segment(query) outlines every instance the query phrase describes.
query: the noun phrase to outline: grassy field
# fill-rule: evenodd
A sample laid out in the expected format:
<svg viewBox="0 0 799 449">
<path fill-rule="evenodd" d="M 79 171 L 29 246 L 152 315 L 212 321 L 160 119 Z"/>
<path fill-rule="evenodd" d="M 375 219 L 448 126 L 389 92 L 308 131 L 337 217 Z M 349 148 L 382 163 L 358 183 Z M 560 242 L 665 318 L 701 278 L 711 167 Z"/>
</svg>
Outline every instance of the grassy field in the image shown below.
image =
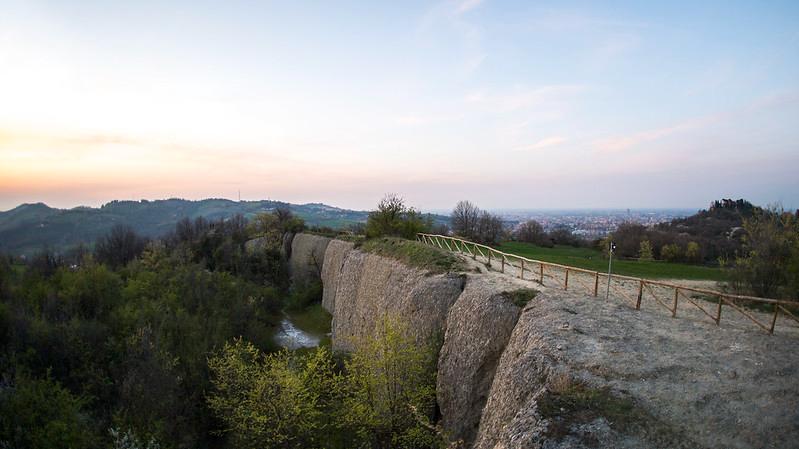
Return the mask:
<svg viewBox="0 0 799 449">
<path fill-rule="evenodd" d="M 506 253 L 515 254 L 532 259 L 577 267 L 602 272 L 606 272 L 608 268 L 608 260 L 602 256 L 600 251 L 588 248 L 576 248 L 569 246 L 556 246 L 552 248 L 546 248 L 519 242 L 504 242 L 497 249 Z M 721 281 L 726 280 L 726 274 L 722 269 L 712 267 L 655 261 L 613 260 L 613 272 L 617 274 L 652 279 L 669 279 L 708 280 Z"/>
</svg>

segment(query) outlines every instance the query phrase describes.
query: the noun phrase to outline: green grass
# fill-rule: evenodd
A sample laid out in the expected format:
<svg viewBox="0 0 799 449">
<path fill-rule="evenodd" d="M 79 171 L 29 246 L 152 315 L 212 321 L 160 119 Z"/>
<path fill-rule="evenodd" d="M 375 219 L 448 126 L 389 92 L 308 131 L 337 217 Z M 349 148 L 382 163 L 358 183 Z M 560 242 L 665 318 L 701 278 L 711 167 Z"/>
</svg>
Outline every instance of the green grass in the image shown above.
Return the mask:
<svg viewBox="0 0 799 449">
<path fill-rule="evenodd" d="M 528 258 L 602 272 L 607 272 L 608 266 L 608 261 L 599 250 L 588 248 L 577 248 L 569 246 L 556 246 L 552 248 L 541 247 L 526 243 L 518 242 L 505 242 L 496 248 L 506 253 L 519 255 Z M 656 261 L 642 261 L 620 260 L 613 259 L 613 272 L 617 274 L 652 279 L 674 279 L 726 281 L 726 273 L 721 268 Z"/>
<path fill-rule="evenodd" d="M 523 288 L 507 292 L 503 292 L 504 295 L 511 299 L 514 304 L 519 307 L 523 307 L 539 293 L 537 290 L 528 288 Z"/>
<path fill-rule="evenodd" d="M 427 270 L 434 273 L 441 273 L 453 271 L 464 271 L 466 267 L 462 260 L 448 251 L 439 249 L 416 241 L 392 237 L 384 237 L 367 240 L 360 245 L 360 250 L 392 258 L 411 266 Z"/>
</svg>

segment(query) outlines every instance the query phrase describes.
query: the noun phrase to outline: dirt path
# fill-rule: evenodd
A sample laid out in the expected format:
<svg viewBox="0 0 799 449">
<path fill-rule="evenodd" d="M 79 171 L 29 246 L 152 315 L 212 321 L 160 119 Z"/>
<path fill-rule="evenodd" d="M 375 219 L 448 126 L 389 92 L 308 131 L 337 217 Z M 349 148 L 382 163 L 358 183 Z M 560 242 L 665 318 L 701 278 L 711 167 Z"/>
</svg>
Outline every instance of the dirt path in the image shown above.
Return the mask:
<svg viewBox="0 0 799 449">
<path fill-rule="evenodd" d="M 544 265 L 542 284 L 539 264 L 526 265 L 523 273 L 519 266 L 507 263 L 503 265 L 494 259 L 489 267 L 486 259 L 478 255 L 475 259 L 460 255 L 470 266 L 500 276 L 514 278 L 521 287 L 561 289 L 583 295 L 592 300 L 605 300 L 608 289 L 608 279 L 606 275 L 601 275 L 597 278 L 592 274 L 569 270 L 567 283 L 565 270 Z M 716 328 L 715 318 L 718 311 L 718 300 L 685 291 L 678 295 L 677 301 L 676 318 L 689 320 L 707 324 Z M 672 288 L 648 284 L 643 290 L 640 308 L 663 316 L 664 319 L 672 319 L 675 290 Z M 612 277 L 608 300 L 635 308 L 640 286 L 639 282 Z M 727 304 L 723 304 L 719 327 L 727 327 L 764 332 L 764 330 L 742 313 Z M 799 336 L 799 323 L 780 313 L 774 326 L 775 332 Z M 681 286 L 711 290 L 719 290 L 716 281 L 679 280 L 661 280 L 659 281 Z M 746 312 L 768 328 L 773 320 L 773 313 L 744 308 Z M 598 296 L 593 296 L 595 289 Z"/>
</svg>

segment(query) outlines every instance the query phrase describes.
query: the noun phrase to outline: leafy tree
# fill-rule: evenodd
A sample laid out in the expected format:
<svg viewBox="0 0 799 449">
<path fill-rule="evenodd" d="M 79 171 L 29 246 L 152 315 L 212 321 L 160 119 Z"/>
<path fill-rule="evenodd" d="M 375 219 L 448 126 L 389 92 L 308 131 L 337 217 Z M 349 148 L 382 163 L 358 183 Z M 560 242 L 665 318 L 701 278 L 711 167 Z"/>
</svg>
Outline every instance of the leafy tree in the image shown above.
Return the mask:
<svg viewBox="0 0 799 449">
<path fill-rule="evenodd" d="M 782 293 L 791 294 L 789 287 L 797 275 L 795 261 L 797 257 L 796 251 L 799 238 L 799 220 L 793 215 L 785 212 L 781 209 L 774 209 L 756 212 L 751 218 L 744 220 L 744 228 L 746 232 L 744 239 L 744 254 L 736 258 L 733 273 L 733 284 L 739 289 L 746 289 L 758 296 L 773 297 Z"/>
<path fill-rule="evenodd" d="M 668 262 L 675 262 L 681 260 L 683 256 L 681 247 L 675 243 L 671 243 L 663 246 L 660 252 L 661 259 Z"/>
<path fill-rule="evenodd" d="M 409 333 L 406 324 L 393 317 L 385 316 L 378 321 L 374 335 L 355 340 L 355 350 L 346 365 L 349 394 L 345 401 L 346 418 L 349 425 L 355 428 L 360 439 L 372 447 L 395 448 L 437 447 L 443 443 L 430 424 L 435 408 L 435 352 L 432 345 L 419 345 Z"/>
<path fill-rule="evenodd" d="M 259 449 L 266 447 L 299 448 L 318 448 L 335 446 L 337 438 L 344 438 L 340 433 L 339 407 L 341 403 L 343 378 L 335 371 L 335 364 L 329 351 L 323 348 L 304 356 L 298 356 L 285 351 L 272 354 L 263 354 L 251 344 L 238 339 L 231 344 L 226 344 L 222 352 L 208 361 L 213 375 L 214 390 L 208 398 L 209 406 L 225 424 L 224 432 L 229 434 L 235 447 Z"/>
<path fill-rule="evenodd" d="M 0 390 L 0 447 L 12 447 L 18 449 L 49 449 L 72 448 L 77 449 L 95 447 L 95 436 L 89 424 L 89 420 L 83 409 L 86 404 L 86 400 L 74 396 L 57 382 L 47 377 L 43 379 L 34 379 L 18 374 L 13 384 Z"/>
<path fill-rule="evenodd" d="M 367 237 L 371 238 L 387 236 L 393 236 L 402 237 L 408 239 L 414 239 L 417 233 L 429 231 L 432 223 L 428 216 L 427 219 L 420 213 L 414 209 L 406 206 L 403 199 L 399 196 L 395 194 L 387 194 L 379 203 L 376 210 L 371 212 L 368 217 L 365 231 Z"/>
<path fill-rule="evenodd" d="M 640 244 L 638 255 L 639 260 L 644 261 L 650 261 L 654 260 L 653 252 L 651 243 L 647 240 L 643 240 Z"/>
<path fill-rule="evenodd" d="M 690 241 L 687 245 L 685 255 L 685 257 L 688 262 L 695 263 L 701 262 L 702 258 L 700 246 L 697 242 Z"/>
</svg>

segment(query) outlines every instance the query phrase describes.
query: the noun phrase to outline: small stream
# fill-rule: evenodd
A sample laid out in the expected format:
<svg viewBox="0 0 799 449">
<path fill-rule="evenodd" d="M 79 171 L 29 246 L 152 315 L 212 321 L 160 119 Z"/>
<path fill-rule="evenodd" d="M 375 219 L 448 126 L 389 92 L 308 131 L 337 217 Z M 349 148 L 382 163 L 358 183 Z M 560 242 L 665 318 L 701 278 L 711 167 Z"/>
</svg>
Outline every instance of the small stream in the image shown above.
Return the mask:
<svg viewBox="0 0 799 449">
<path fill-rule="evenodd" d="M 296 327 L 289 316 L 284 314 L 279 328 L 274 336 L 275 342 L 282 347 L 290 350 L 294 350 L 302 348 L 312 348 L 320 345 L 321 337 L 305 331 Z"/>
</svg>

